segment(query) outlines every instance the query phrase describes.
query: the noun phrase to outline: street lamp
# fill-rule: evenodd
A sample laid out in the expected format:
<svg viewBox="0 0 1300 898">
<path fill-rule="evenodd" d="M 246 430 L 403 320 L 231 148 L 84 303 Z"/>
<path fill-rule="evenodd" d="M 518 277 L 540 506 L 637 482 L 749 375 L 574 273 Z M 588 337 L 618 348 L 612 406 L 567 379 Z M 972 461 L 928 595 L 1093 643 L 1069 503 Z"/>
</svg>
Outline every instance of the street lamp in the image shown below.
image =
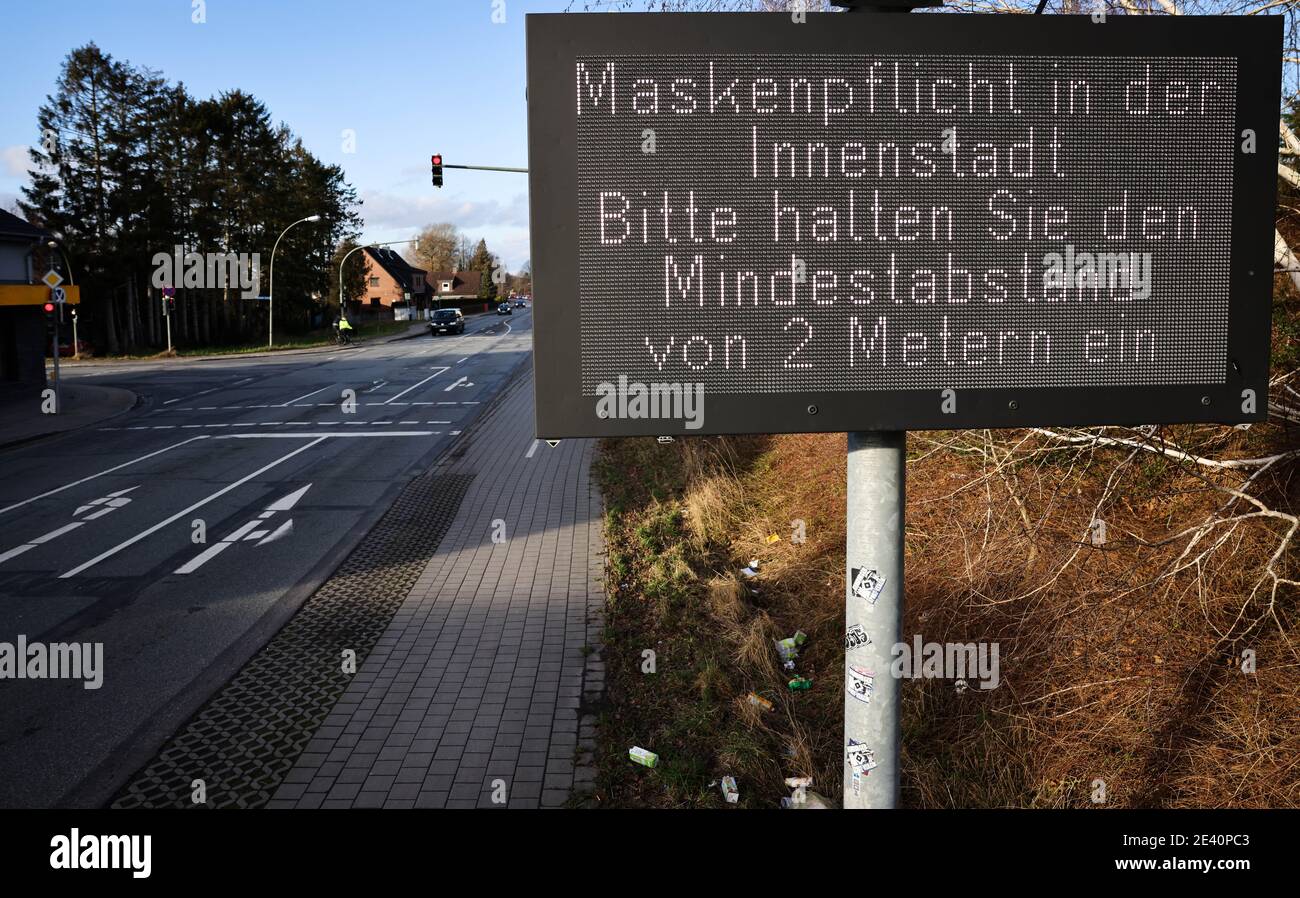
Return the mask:
<svg viewBox="0 0 1300 898">
<path fill-rule="evenodd" d="M 51 238 L 47 243 L 48 248 L 53 251 L 57 249 L 63 261 L 68 273 L 69 285 L 76 284 L 67 254 L 59 242 Z"/>
<path fill-rule="evenodd" d="M 359 250 L 374 247 L 403 244 L 415 244 L 418 248 L 419 238 L 408 240 L 391 241 L 379 243 L 373 243 L 357 246 L 350 250 L 345 254 L 340 262 L 339 273 L 339 291 L 340 315 L 345 314 L 345 302 L 343 288 L 343 274 L 344 266 L 348 257 L 353 253 Z"/>
<path fill-rule="evenodd" d="M 318 214 L 314 214 L 292 223 L 281 232 L 274 245 L 271 257 L 270 270 L 268 304 L 268 349 L 273 348 L 273 299 L 274 265 L 275 254 L 278 244 L 288 230 L 300 223 L 307 222 L 317 222 L 322 217 Z"/>
</svg>

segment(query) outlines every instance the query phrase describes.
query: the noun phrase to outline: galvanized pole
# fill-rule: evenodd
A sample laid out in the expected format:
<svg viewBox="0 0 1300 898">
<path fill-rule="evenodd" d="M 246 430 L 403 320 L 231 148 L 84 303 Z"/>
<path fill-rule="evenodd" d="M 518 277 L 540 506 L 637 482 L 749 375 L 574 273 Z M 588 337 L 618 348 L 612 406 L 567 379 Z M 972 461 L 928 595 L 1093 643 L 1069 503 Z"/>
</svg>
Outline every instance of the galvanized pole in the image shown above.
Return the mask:
<svg viewBox="0 0 1300 898">
<path fill-rule="evenodd" d="M 62 304 L 56 306 L 56 313 L 54 317 L 53 350 L 54 359 L 55 401 L 55 413 L 62 413 L 61 396 L 60 355 L 60 320 L 62 316 Z"/>
<path fill-rule="evenodd" d="M 893 646 L 901 641 L 904 598 L 905 431 L 852 432 L 848 433 L 846 531 L 846 605 L 843 806 L 847 808 L 895 808 L 899 791 L 900 680 L 891 675 Z M 917 7 L 942 6 L 942 0 L 831 0 L 848 13 L 878 12 L 906 13 Z"/>
<path fill-rule="evenodd" d="M 905 431 L 850 432 L 848 436 L 846 532 L 846 606 L 843 803 L 845 808 L 893 808 L 897 802 L 900 704 L 900 681 L 891 675 L 892 647 L 901 640 L 904 587 Z"/>
</svg>

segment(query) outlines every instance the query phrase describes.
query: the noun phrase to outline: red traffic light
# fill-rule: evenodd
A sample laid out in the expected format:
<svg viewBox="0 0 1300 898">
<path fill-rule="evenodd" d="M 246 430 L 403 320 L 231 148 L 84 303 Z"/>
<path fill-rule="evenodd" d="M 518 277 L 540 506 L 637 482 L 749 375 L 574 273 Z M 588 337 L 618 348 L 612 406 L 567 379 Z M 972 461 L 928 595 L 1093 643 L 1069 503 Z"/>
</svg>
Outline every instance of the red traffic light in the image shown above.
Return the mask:
<svg viewBox="0 0 1300 898">
<path fill-rule="evenodd" d="M 431 158 L 432 165 L 438 166 L 442 164 L 442 158 L 440 154 L 434 154 Z"/>
<path fill-rule="evenodd" d="M 51 302 L 44 303 L 43 309 L 46 314 L 53 314 L 55 310 L 55 304 Z"/>
</svg>

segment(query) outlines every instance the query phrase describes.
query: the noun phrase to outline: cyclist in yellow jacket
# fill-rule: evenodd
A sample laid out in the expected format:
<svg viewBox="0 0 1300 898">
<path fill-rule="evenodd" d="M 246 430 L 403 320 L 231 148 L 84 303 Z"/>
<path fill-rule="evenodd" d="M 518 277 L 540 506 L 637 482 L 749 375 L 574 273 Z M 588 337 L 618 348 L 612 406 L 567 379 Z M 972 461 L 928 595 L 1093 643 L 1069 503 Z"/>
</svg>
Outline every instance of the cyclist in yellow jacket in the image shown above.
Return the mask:
<svg viewBox="0 0 1300 898">
<path fill-rule="evenodd" d="M 335 321 L 335 326 L 339 342 L 350 342 L 351 336 L 353 329 L 345 314 L 341 314 Z"/>
</svg>

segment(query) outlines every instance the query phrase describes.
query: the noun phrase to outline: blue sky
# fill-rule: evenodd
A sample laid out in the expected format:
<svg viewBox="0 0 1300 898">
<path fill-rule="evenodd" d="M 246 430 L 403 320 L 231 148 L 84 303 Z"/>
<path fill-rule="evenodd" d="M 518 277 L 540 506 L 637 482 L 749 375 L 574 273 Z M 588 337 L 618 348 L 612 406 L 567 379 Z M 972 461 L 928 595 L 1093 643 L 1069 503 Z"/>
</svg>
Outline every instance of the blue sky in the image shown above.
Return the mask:
<svg viewBox="0 0 1300 898">
<path fill-rule="evenodd" d="M 370 240 L 406 239 L 427 223 L 451 220 L 473 237 L 483 236 L 513 269 L 528 258 L 527 183 L 523 174 L 448 171 L 441 191 L 429 184 L 429 155 L 438 150 L 448 162 L 526 167 L 525 13 L 563 11 L 567 0 L 504 0 L 505 23 L 493 24 L 493 0 L 206 0 L 206 23 L 192 23 L 192 0 L 48 0 L 44 3 L 5 4 L 6 78 L 0 80 L 0 207 L 10 208 L 26 178 L 26 146 L 36 140 L 36 110 L 53 88 L 62 61 L 71 48 L 93 40 L 111 56 L 161 71 L 172 82 L 182 81 L 194 96 L 204 97 L 241 87 L 265 102 L 274 120 L 286 123 L 321 160 L 341 165 L 363 201 L 364 237 Z M 355 131 L 355 152 L 345 152 L 343 130 Z"/>
</svg>

